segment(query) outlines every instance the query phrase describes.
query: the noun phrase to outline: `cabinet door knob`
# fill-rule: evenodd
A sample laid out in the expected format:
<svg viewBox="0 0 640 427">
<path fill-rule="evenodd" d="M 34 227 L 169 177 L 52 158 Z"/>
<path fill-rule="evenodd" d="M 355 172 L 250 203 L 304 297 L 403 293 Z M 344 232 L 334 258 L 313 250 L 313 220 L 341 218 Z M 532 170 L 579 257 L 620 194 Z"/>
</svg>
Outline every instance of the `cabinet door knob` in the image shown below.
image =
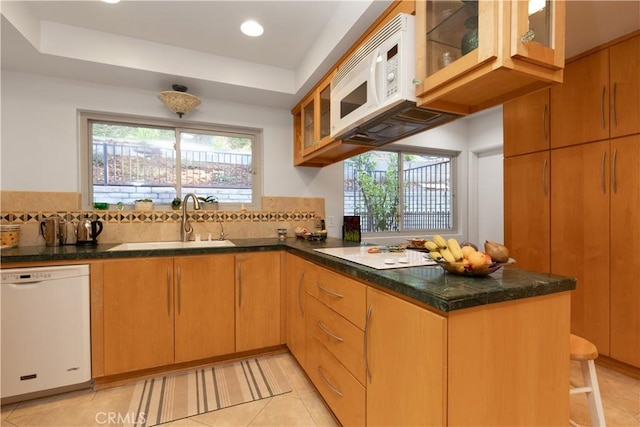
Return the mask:
<svg viewBox="0 0 640 427">
<path fill-rule="evenodd" d="M 523 43 L 525 43 L 533 41 L 535 38 L 535 31 L 532 29 L 530 29 L 521 36 L 520 41 Z"/>
</svg>

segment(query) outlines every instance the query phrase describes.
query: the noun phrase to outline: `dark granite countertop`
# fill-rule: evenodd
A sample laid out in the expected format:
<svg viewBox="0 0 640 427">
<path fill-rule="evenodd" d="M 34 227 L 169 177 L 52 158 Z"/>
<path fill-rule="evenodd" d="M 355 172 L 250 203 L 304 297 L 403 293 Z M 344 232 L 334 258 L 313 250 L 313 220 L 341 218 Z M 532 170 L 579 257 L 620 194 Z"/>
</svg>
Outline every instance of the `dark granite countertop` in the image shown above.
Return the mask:
<svg viewBox="0 0 640 427">
<path fill-rule="evenodd" d="M 510 266 L 484 277 L 468 277 L 449 274 L 437 266 L 423 267 L 412 267 L 378 270 L 315 251 L 313 249 L 352 246 L 360 244 L 344 242 L 339 239 L 332 238 L 319 242 L 311 242 L 289 238 L 284 241 L 273 238 L 258 238 L 256 239 L 231 239 L 236 246 L 230 247 L 148 250 L 140 251 L 108 251 L 118 244 L 102 244 L 95 246 L 68 246 L 56 247 L 32 246 L 4 249 L 0 253 L 0 263 L 5 264 L 13 264 L 30 262 L 73 261 L 133 257 L 194 255 L 220 253 L 286 250 L 318 264 L 343 273 L 354 278 L 368 282 L 426 304 L 443 312 L 507 301 L 573 290 L 577 279 L 566 277 L 529 271 Z"/>
</svg>

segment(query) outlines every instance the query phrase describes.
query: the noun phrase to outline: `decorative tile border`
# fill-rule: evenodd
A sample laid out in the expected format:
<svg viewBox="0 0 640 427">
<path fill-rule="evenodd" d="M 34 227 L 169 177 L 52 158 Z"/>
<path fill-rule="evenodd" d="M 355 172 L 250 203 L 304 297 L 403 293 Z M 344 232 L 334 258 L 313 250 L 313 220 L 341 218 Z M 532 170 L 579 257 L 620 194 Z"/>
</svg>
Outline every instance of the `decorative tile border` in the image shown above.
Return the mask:
<svg viewBox="0 0 640 427">
<path fill-rule="evenodd" d="M 0 223 L 5 225 L 12 224 L 17 225 L 31 223 L 37 223 L 51 216 L 60 216 L 71 222 L 77 222 L 84 217 L 88 216 L 106 223 L 172 223 L 182 221 L 182 211 L 74 211 L 72 212 L 0 212 Z M 316 219 L 316 212 L 277 212 L 255 211 L 214 211 L 200 210 L 188 212 L 188 220 L 196 222 L 274 222 L 297 221 L 311 221 Z"/>
</svg>

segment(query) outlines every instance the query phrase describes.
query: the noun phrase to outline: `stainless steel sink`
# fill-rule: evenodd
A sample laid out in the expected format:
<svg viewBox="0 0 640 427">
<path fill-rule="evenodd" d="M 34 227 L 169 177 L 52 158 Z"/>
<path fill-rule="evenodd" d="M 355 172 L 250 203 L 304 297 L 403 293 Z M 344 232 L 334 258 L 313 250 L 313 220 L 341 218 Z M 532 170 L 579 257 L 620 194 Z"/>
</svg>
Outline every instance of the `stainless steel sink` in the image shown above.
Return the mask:
<svg viewBox="0 0 640 427">
<path fill-rule="evenodd" d="M 228 240 L 213 240 L 209 241 L 187 241 L 189 242 L 171 241 L 145 242 L 124 243 L 107 250 L 110 251 L 125 251 L 148 250 L 175 249 L 205 248 L 226 247 L 232 247 L 236 245 Z"/>
</svg>

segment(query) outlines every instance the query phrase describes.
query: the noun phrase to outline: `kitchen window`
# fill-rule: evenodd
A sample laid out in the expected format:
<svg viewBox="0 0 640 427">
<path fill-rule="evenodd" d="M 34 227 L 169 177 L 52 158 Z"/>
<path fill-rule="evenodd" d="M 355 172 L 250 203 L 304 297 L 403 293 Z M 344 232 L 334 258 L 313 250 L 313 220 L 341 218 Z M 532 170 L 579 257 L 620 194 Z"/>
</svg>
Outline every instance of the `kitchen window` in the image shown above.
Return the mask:
<svg viewBox="0 0 640 427">
<path fill-rule="evenodd" d="M 174 198 L 182 198 L 191 192 L 204 199 L 217 200 L 221 208 L 256 207 L 260 199 L 261 177 L 257 174 L 260 157 L 261 131 L 254 129 L 185 124 L 181 122 L 171 122 L 81 113 L 83 158 L 87 160 L 83 196 L 92 203 L 102 203 L 132 205 L 138 200 L 151 199 L 156 206 L 168 207 Z"/>
<path fill-rule="evenodd" d="M 452 230 L 454 226 L 455 210 L 453 193 L 454 185 L 456 153 L 425 151 L 410 146 L 393 151 L 387 150 L 372 151 L 344 160 L 344 215 L 353 215 L 360 216 L 361 233 L 409 232 L 414 233 Z"/>
</svg>

